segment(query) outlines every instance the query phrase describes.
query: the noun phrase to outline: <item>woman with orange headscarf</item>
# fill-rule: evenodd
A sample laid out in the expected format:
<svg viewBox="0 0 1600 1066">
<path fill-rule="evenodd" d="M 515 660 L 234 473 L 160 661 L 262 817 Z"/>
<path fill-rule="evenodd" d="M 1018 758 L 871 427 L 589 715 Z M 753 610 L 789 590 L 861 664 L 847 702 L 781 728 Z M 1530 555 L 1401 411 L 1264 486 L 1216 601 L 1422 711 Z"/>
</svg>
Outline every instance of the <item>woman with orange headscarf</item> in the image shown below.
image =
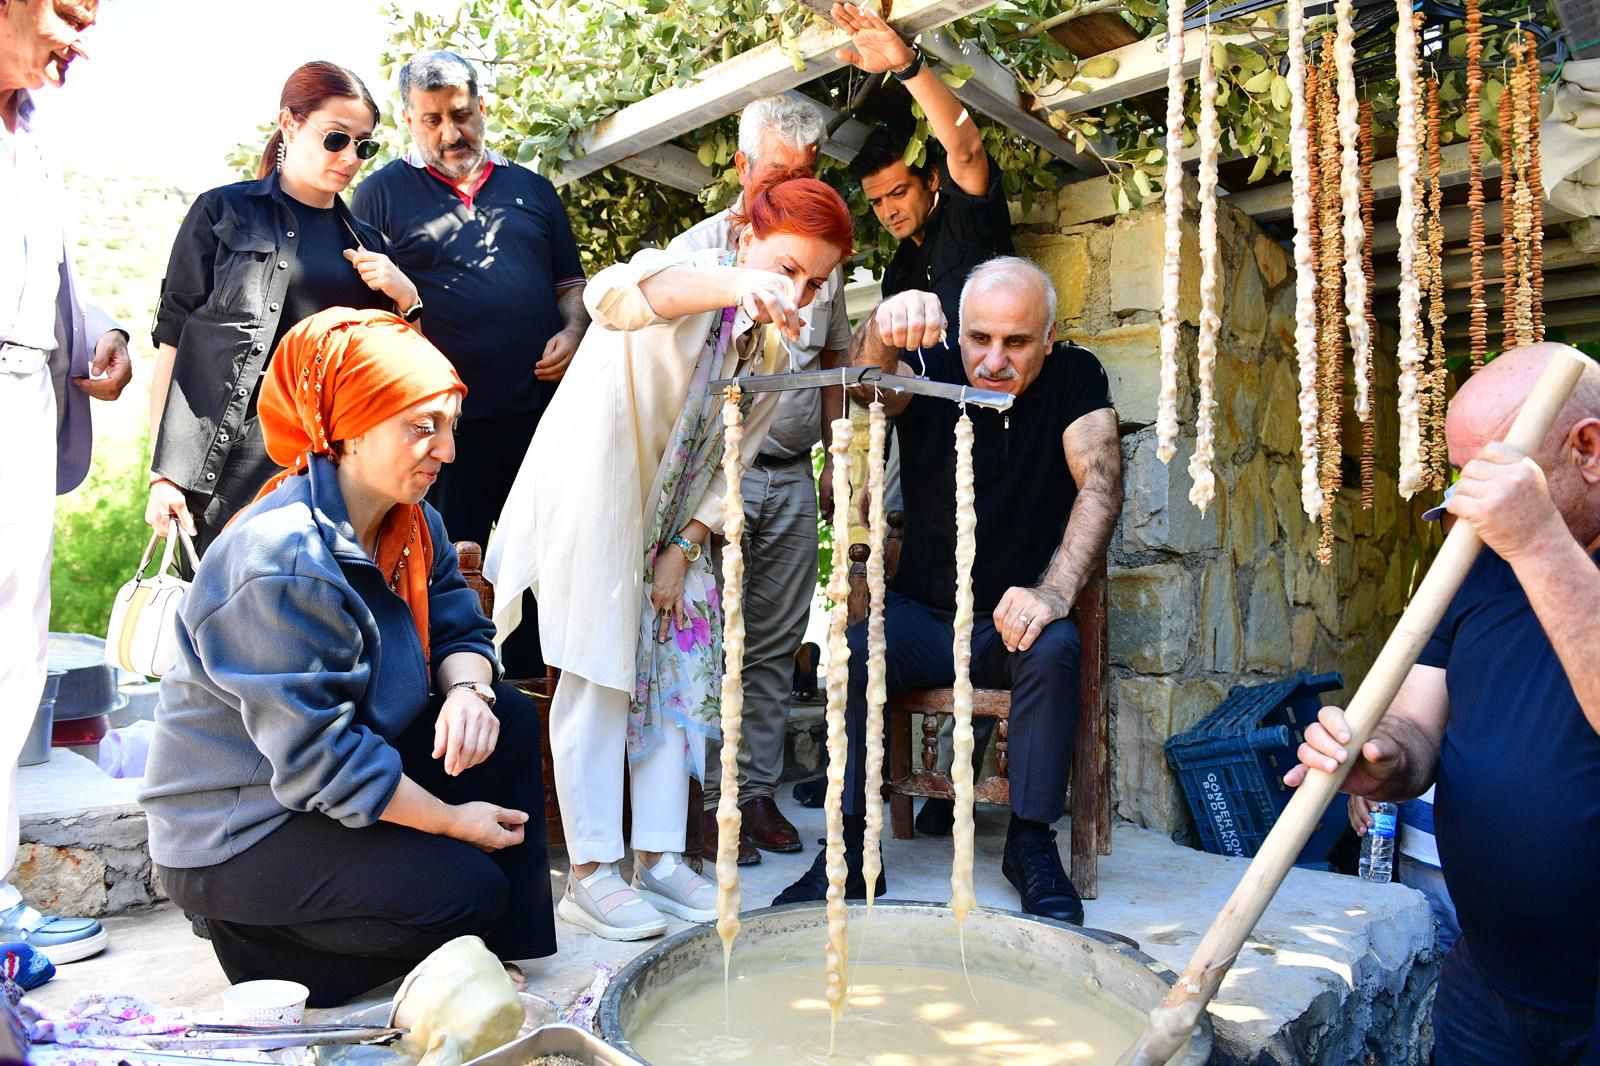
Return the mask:
<svg viewBox="0 0 1600 1066">
<path fill-rule="evenodd" d="M 538 725 L 532 703 L 510 686 L 497 685 L 492 627 L 464 582 L 440 518 L 422 499 L 454 452 L 453 434 L 465 389 L 446 358 L 395 314 L 334 308 L 304 319 L 283 338 L 259 404 L 266 448 L 284 471 L 224 530 L 203 560 L 180 615 L 178 664 L 164 679 L 142 804 L 149 816 L 151 854 L 170 898 L 206 921 L 218 959 L 231 981 L 276 977 L 305 983 L 313 1006 L 335 1004 L 401 976 L 448 939 L 475 933 L 504 960 L 541 957 L 555 950 L 543 822 L 527 814 L 542 805 Z"/>
</svg>

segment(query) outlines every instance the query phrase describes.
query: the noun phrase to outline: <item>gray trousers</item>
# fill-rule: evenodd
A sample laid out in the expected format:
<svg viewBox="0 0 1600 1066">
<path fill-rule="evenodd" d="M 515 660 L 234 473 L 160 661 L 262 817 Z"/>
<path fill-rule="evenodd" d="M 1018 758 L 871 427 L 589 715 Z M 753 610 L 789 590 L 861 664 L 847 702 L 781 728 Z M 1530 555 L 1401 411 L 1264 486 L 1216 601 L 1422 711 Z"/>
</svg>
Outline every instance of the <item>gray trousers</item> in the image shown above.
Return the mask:
<svg viewBox="0 0 1600 1066">
<path fill-rule="evenodd" d="M 786 723 L 790 707 L 795 653 L 803 638 L 816 585 L 818 549 L 816 492 L 809 455 L 749 468 L 742 479 L 746 526 L 743 541 L 745 580 L 744 602 L 746 647 L 743 669 L 743 734 L 739 754 L 740 800 L 775 793 L 783 767 Z M 708 743 L 704 797 L 707 810 L 716 805 L 720 791 L 720 744 Z"/>
</svg>

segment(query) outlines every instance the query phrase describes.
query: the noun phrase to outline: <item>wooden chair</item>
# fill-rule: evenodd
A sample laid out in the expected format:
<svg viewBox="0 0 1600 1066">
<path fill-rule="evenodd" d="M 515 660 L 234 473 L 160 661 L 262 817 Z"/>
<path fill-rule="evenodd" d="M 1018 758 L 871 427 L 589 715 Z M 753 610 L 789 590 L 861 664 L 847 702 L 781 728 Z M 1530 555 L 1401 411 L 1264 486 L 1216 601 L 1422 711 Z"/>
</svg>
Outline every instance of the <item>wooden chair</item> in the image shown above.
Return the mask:
<svg viewBox="0 0 1600 1066">
<path fill-rule="evenodd" d="M 1104 563 L 1080 594 L 1071 615 L 1081 634 L 1080 714 L 1069 788 L 1071 820 L 1071 877 L 1082 898 L 1092 899 L 1098 896 L 1098 856 L 1110 853 L 1110 776 L 1107 686 L 1108 665 Z M 953 713 L 953 689 L 914 690 L 889 697 L 885 726 L 889 747 L 885 789 L 889 796 L 892 835 L 899 840 L 913 837 L 912 796 L 954 799 L 951 777 L 938 769 L 941 719 Z M 1008 736 L 1010 692 L 976 688 L 973 699 L 973 717 L 997 719 L 994 737 L 996 773 L 975 782 L 976 801 L 1010 805 Z M 869 598 L 865 577 L 869 546 L 859 543 L 850 546 L 850 608 L 852 622 L 866 615 Z M 886 574 L 893 576 L 903 541 L 903 514 L 890 513 L 885 545 Z M 912 716 L 922 716 L 920 766 L 912 765 Z"/>
<path fill-rule="evenodd" d="M 564 836 L 555 786 L 549 734 L 549 709 L 558 676 L 557 670 L 547 669 L 545 677 L 521 679 L 505 678 L 506 682 L 513 685 L 533 699 L 538 709 L 541 729 L 541 759 L 547 844 L 564 844 Z M 458 541 L 454 545 L 463 579 L 477 594 L 486 617 L 493 618 L 494 590 L 482 573 L 482 548 L 474 541 Z"/>
</svg>

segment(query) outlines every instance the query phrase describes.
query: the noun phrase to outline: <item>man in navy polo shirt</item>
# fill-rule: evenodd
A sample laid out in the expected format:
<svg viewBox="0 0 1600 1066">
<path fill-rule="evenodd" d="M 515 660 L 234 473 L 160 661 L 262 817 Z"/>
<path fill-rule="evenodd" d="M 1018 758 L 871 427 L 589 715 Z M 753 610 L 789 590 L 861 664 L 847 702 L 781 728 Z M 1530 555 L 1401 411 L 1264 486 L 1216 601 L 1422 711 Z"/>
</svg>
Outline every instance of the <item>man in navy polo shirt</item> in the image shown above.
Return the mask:
<svg viewBox="0 0 1600 1066">
<path fill-rule="evenodd" d="M 1345 782 L 1346 792 L 1382 800 L 1407 800 L 1436 783 L 1435 833 L 1442 867 L 1458 916 L 1461 934 L 1443 965 L 1434 1013 L 1437 1066 L 1555 1066 L 1580 1062 L 1589 1046 L 1600 965 L 1600 929 L 1592 906 L 1600 865 L 1600 647 L 1595 638 L 1600 598 L 1600 367 L 1591 363 L 1536 455 L 1529 457 L 1495 441 L 1505 433 L 1540 372 L 1562 345 L 1540 344 L 1506 352 L 1469 378 L 1450 404 L 1446 428 L 1450 459 L 1462 469 L 1446 509 L 1476 529 L 1486 546 Z M 1298 786 L 1311 766 L 1330 772 L 1348 758 L 1349 730 L 1341 709 L 1328 707 L 1309 730 L 1286 783 Z"/>
<path fill-rule="evenodd" d="M 450 52 L 416 54 L 400 69 L 399 88 L 414 150 L 366 179 L 354 194 L 353 212 L 391 237 L 394 259 L 417 286 L 423 304 L 421 327 L 425 335 L 450 358 L 469 391 L 456 439 L 457 459 L 444 469 L 428 498 L 440 511 L 451 539 L 484 543 L 505 502 L 532 434 L 590 321 L 582 297 L 585 280 L 566 212 L 549 180 L 484 148 L 484 107 L 471 64 Z M 501 654 L 514 677 L 542 674 L 536 626 L 525 624 L 508 641 Z M 525 618 L 535 609 L 530 595 L 524 606 Z"/>
</svg>

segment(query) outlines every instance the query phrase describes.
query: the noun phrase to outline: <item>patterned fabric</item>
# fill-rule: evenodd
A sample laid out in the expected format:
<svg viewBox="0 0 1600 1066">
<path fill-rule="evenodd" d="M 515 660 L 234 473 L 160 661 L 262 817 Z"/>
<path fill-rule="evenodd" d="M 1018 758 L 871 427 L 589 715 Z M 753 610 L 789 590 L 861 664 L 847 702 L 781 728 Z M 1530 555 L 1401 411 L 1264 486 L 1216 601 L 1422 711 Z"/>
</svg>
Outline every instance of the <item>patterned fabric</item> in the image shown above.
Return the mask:
<svg viewBox="0 0 1600 1066">
<path fill-rule="evenodd" d="M 686 767 L 698 780 L 702 775 L 704 738 L 718 734 L 722 653 L 720 602 L 707 551 L 688 567 L 683 594 L 689 625 L 681 629 L 671 620 L 668 640 L 657 641 L 658 615 L 651 601 L 655 560 L 699 508 L 707 485 L 722 461 L 723 445 L 719 398 L 709 389 L 714 368 L 720 367 L 734 331 L 735 308 L 727 308 L 708 336 L 661 465 L 644 544 L 643 591 L 640 604 L 636 677 L 630 709 L 627 749 L 632 762 L 645 757 L 662 742 L 663 723 L 669 719 L 682 726 L 689 738 L 684 755 Z M 742 404 L 747 414 L 752 400 L 747 395 Z M 760 343 L 751 350 L 759 354 Z"/>
</svg>

